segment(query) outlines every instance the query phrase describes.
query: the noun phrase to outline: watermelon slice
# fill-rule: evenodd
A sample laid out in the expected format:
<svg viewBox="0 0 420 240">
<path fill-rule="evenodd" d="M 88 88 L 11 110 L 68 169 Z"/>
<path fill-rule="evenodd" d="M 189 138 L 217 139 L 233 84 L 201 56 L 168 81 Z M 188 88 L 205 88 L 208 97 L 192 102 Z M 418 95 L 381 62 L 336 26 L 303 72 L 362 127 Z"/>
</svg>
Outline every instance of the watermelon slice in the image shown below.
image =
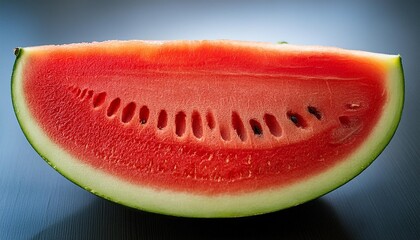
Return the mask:
<svg viewBox="0 0 420 240">
<path fill-rule="evenodd" d="M 400 56 L 353 51 L 334 48 L 231 41 L 106 41 L 108 42 L 17 48 L 12 80 L 12 98 L 17 118 L 24 133 L 36 151 L 55 169 L 70 180 L 96 195 L 130 207 L 171 215 L 195 217 L 230 217 L 254 215 L 284 209 L 316 198 L 342 185 L 357 175 L 371 163 L 387 145 L 396 130 L 402 111 L 404 95 L 403 73 Z"/>
</svg>

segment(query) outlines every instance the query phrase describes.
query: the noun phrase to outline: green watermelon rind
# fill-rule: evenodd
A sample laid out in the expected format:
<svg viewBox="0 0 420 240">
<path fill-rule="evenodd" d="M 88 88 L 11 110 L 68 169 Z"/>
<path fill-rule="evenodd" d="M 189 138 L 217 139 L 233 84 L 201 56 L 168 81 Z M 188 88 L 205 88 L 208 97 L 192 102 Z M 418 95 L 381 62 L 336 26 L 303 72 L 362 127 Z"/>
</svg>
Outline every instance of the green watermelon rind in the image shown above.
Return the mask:
<svg viewBox="0 0 420 240">
<path fill-rule="evenodd" d="M 176 192 L 168 190 L 160 190 L 131 184 L 82 163 L 51 141 L 38 125 L 27 108 L 21 82 L 21 70 L 25 64 L 24 57 L 37 49 L 27 48 L 20 48 L 15 51 L 16 59 L 13 69 L 11 88 L 13 107 L 20 126 L 28 141 L 42 158 L 58 172 L 77 185 L 96 195 L 114 202 L 145 211 L 177 216 L 192 217 L 235 217 L 255 215 L 292 207 L 319 197 L 333 190 L 346 183 L 358 175 L 376 159 L 389 143 L 395 133 L 401 117 L 404 103 L 404 78 L 401 57 L 396 55 L 373 54 L 389 63 L 388 89 L 392 98 L 385 109 L 384 115 L 364 144 L 356 150 L 354 154 L 336 166 L 325 172 L 287 187 L 263 190 L 256 192 L 239 195 L 232 195 L 202 196 L 185 192 Z"/>
</svg>

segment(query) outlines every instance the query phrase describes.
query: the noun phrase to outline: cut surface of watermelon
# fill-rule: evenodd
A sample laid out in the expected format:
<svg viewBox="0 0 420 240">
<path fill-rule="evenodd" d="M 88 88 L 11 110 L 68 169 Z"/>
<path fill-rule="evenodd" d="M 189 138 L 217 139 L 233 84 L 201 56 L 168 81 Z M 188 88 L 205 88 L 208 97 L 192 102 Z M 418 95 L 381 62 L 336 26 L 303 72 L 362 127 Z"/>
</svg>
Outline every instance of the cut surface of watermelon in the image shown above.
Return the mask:
<svg viewBox="0 0 420 240">
<path fill-rule="evenodd" d="M 89 191 L 110 200 L 135 208 L 172 215 L 196 217 L 228 217 L 254 215 L 290 207 L 318 197 L 349 181 L 369 165 L 387 145 L 396 130 L 403 108 L 404 88 L 401 58 L 397 55 L 388 55 L 332 48 L 232 41 L 119 41 L 20 48 L 15 50 L 16 58 L 12 79 L 12 99 L 16 115 L 23 131 L 31 144 L 46 161 L 64 176 Z"/>
</svg>

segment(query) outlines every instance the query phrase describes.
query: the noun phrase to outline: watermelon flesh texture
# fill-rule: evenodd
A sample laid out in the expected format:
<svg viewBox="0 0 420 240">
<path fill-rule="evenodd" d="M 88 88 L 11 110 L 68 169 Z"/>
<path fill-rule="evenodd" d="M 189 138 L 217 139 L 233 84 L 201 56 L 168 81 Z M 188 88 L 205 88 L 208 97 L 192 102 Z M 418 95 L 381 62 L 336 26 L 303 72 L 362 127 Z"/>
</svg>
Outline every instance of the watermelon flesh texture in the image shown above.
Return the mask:
<svg viewBox="0 0 420 240">
<path fill-rule="evenodd" d="M 310 47 L 229 41 L 180 41 L 158 42 L 136 41 L 111 41 L 99 43 L 19 48 L 12 79 L 12 92 L 15 111 L 25 135 L 40 155 L 62 174 L 84 188 L 100 196 L 131 207 L 173 215 L 197 217 L 224 217 L 253 215 L 290 207 L 320 196 L 345 183 L 358 174 L 371 163 L 389 142 L 397 127 L 403 106 L 403 76 L 400 56 L 388 55 L 321 47 Z"/>
</svg>

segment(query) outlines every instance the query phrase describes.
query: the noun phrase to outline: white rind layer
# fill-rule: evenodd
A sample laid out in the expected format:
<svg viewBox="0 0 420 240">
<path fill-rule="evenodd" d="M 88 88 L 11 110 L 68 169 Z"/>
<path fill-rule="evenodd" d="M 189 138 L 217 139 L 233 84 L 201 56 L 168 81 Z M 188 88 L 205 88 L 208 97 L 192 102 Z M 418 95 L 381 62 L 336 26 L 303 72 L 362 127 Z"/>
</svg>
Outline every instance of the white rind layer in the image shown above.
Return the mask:
<svg viewBox="0 0 420 240">
<path fill-rule="evenodd" d="M 389 99 L 384 107 L 382 116 L 370 135 L 363 144 L 348 157 L 327 171 L 312 177 L 285 187 L 267 189 L 255 192 L 240 194 L 240 193 L 212 196 L 192 194 L 185 192 L 178 192 L 135 185 L 90 166 L 75 158 L 50 139 L 35 120 L 27 106 L 23 86 L 24 77 L 22 73 L 25 66 L 26 58 L 38 52 L 42 52 L 42 48 L 19 48 L 12 78 L 12 99 L 16 115 L 23 131 L 35 150 L 55 169 L 67 178 L 85 189 L 99 196 L 124 205 L 143 210 L 178 216 L 197 217 L 232 217 L 254 215 L 279 210 L 300 204 L 323 195 L 347 182 L 364 170 L 381 152 L 389 142 L 395 132 L 401 116 L 404 98 L 404 81 L 400 56 L 392 55 L 376 54 L 334 49 L 334 51 L 340 51 L 344 54 L 357 54 L 377 59 L 383 63 L 389 71 L 386 80 L 386 88 L 389 93 Z M 299 47 L 289 45 L 285 48 L 295 49 Z"/>
</svg>

